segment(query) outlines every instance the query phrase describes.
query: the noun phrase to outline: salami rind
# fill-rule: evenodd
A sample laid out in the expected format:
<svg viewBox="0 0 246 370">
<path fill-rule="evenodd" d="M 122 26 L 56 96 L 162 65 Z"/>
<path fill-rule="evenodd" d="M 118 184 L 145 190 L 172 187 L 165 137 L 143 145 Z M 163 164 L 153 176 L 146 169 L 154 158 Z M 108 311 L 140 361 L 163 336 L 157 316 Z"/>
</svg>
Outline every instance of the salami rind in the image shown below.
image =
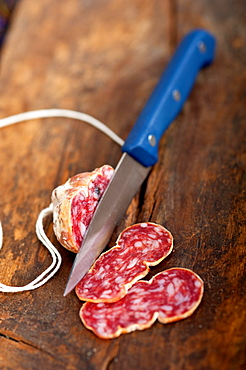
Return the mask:
<svg viewBox="0 0 246 370">
<path fill-rule="evenodd" d="M 113 303 L 96 303 L 86 302 L 82 307 L 80 311 L 80 317 L 84 325 L 95 333 L 99 337 L 105 339 L 115 338 L 124 333 L 128 333 L 137 330 L 142 330 L 148 328 L 154 323 L 156 319 L 163 324 L 174 322 L 186 318 L 191 315 L 198 306 L 202 298 L 203 292 L 203 282 L 199 276 L 190 270 L 182 268 L 172 268 L 156 275 L 149 281 L 139 281 L 135 283 L 125 296 L 117 302 Z"/>
<path fill-rule="evenodd" d="M 55 234 L 59 242 L 66 248 L 71 251 L 76 253 L 79 251 L 84 235 L 94 213 L 98 203 L 108 184 L 114 173 L 114 169 L 110 165 L 105 165 L 91 172 L 82 173 L 72 177 L 64 184 L 53 190 L 51 200 L 52 198 L 53 210 L 53 226 Z"/>
<path fill-rule="evenodd" d="M 123 297 L 134 283 L 147 275 L 150 266 L 156 265 L 171 253 L 173 245 L 173 238 L 170 232 L 160 225 L 148 222 L 133 225 L 124 230 L 119 236 L 116 246 L 101 255 L 89 271 L 76 287 L 76 293 L 79 299 L 92 302 L 113 302 L 117 301 Z"/>
</svg>

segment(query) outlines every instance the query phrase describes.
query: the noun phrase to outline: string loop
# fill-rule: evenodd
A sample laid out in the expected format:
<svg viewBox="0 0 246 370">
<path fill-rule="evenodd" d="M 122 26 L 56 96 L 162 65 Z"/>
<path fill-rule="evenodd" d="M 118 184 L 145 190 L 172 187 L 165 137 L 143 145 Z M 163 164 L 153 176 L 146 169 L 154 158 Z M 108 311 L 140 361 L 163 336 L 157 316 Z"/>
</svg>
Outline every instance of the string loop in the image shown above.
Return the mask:
<svg viewBox="0 0 246 370">
<path fill-rule="evenodd" d="M 109 137 L 119 145 L 122 146 L 125 142 L 104 124 L 95 118 L 87 114 L 71 110 L 63 109 L 41 109 L 43 110 L 38 110 L 21 113 L 16 115 L 0 119 L 0 128 L 2 128 L 17 123 L 34 119 L 55 117 L 70 118 L 86 122 L 99 130 Z M 13 293 L 33 290 L 45 284 L 49 279 L 53 277 L 60 267 L 62 262 L 61 255 L 52 243 L 51 243 L 44 230 L 43 223 L 45 218 L 53 213 L 53 207 L 51 203 L 50 206 L 42 210 L 39 215 L 36 224 L 36 234 L 38 238 L 48 250 L 50 252 L 52 259 L 52 264 L 36 278 L 25 286 L 20 287 L 14 286 L 10 286 L 0 283 L 0 292 Z M 3 240 L 3 231 L 1 221 L 0 223 L 0 249 L 2 248 Z"/>
</svg>

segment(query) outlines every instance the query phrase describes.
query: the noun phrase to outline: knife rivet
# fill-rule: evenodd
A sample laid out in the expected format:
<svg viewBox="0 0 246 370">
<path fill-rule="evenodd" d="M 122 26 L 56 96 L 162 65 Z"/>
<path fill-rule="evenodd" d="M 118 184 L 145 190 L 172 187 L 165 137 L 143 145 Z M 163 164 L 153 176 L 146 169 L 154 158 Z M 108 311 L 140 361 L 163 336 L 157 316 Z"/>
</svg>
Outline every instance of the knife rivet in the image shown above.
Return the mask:
<svg viewBox="0 0 246 370">
<path fill-rule="evenodd" d="M 175 101 L 180 101 L 181 97 L 180 91 L 176 89 L 172 91 L 172 96 Z"/>
<path fill-rule="evenodd" d="M 153 147 L 156 145 L 156 137 L 155 136 L 150 134 L 148 137 L 149 144 Z"/>
<path fill-rule="evenodd" d="M 204 42 L 203 41 L 199 41 L 198 44 L 199 51 L 202 53 L 205 53 L 206 51 L 206 46 Z"/>
</svg>

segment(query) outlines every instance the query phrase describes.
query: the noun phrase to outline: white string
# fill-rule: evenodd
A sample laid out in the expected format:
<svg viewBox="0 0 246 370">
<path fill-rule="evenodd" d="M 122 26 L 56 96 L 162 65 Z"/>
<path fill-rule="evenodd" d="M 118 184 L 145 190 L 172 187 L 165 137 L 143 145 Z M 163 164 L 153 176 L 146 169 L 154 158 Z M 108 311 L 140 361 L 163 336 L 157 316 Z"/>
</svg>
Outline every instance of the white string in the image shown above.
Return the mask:
<svg viewBox="0 0 246 370">
<path fill-rule="evenodd" d="M 3 240 L 3 231 L 1 221 L 0 223 L 0 250 L 2 248 Z"/>
<path fill-rule="evenodd" d="M 50 266 L 34 280 L 28 284 L 22 287 L 10 286 L 0 283 L 0 292 L 6 292 L 10 293 L 19 292 L 36 289 L 44 284 L 57 272 L 60 267 L 62 260 L 60 254 L 54 246 L 50 241 L 46 235 L 43 226 L 43 221 L 45 217 L 53 213 L 53 208 L 51 204 L 50 206 L 41 211 L 38 217 L 36 225 L 36 233 L 39 240 L 44 244 L 51 254 L 52 258 L 52 262 Z"/>
<path fill-rule="evenodd" d="M 90 115 L 70 110 L 62 109 L 42 109 L 44 110 L 29 111 L 5 118 L 0 119 L 0 128 L 8 126 L 17 123 L 38 118 L 59 117 L 63 117 L 75 119 L 86 122 L 95 127 L 108 136 L 114 141 L 121 146 L 124 144 L 124 141 L 110 129 L 105 125 Z M 45 284 L 59 269 L 62 261 L 60 254 L 50 241 L 45 233 L 43 226 L 43 222 L 44 218 L 53 213 L 53 208 L 52 204 L 50 206 L 42 210 L 39 215 L 36 224 L 36 234 L 38 238 L 49 251 L 52 257 L 52 262 L 50 266 L 35 279 L 28 284 L 22 287 L 10 286 L 0 283 L 0 292 L 12 293 L 33 290 Z M 3 234 L 2 225 L 0 221 L 0 249 L 2 248 L 3 240 Z"/>
<path fill-rule="evenodd" d="M 39 110 L 36 110 L 22 113 L 8 117 L 0 119 L 0 128 L 8 126 L 17 123 L 34 119 L 41 118 L 59 117 L 64 118 L 70 118 L 82 121 L 90 124 L 95 127 L 109 137 L 114 141 L 121 146 L 124 144 L 124 141 L 103 123 L 95 118 L 87 114 L 71 110 L 63 109 L 43 109 Z"/>
</svg>

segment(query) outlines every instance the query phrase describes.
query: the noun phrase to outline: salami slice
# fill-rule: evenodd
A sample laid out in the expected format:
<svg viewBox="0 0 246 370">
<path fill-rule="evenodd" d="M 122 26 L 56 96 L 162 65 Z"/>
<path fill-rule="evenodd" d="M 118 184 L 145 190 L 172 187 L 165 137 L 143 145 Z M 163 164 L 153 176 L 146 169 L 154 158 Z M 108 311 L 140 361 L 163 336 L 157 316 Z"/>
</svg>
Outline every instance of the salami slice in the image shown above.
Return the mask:
<svg viewBox="0 0 246 370">
<path fill-rule="evenodd" d="M 89 271 L 76 287 L 76 292 L 79 299 L 92 302 L 113 302 L 117 301 L 124 296 L 133 284 L 138 280 L 147 275 L 150 266 L 156 265 L 166 257 L 171 252 L 173 245 L 173 238 L 170 232 L 160 225 L 152 223 L 140 223 L 129 227 L 122 232 L 119 236 L 116 246 L 111 249 L 100 256 Z"/>
<path fill-rule="evenodd" d="M 73 252 L 77 253 L 80 247 L 86 230 L 90 222 L 99 200 L 104 192 L 109 182 L 113 175 L 114 171 L 112 167 L 108 165 L 105 165 L 100 168 L 96 169 L 92 172 L 83 173 L 76 175 L 67 181 L 65 184 L 58 187 L 52 192 L 53 214 L 53 223 L 54 231 L 58 240 L 64 247 Z"/>
<path fill-rule="evenodd" d="M 179 268 L 173 268 L 158 274 L 149 281 L 139 281 L 133 285 L 125 297 L 114 303 L 96 303 L 86 302 L 82 307 L 80 311 L 80 317 L 85 326 L 94 332 L 98 337 L 106 339 L 118 337 L 121 333 L 128 333 L 137 330 L 142 330 L 150 327 L 157 319 L 164 324 L 180 320 L 186 318 L 191 315 L 198 306 L 202 298 L 203 292 L 203 283 L 199 276 L 187 269 Z"/>
</svg>

